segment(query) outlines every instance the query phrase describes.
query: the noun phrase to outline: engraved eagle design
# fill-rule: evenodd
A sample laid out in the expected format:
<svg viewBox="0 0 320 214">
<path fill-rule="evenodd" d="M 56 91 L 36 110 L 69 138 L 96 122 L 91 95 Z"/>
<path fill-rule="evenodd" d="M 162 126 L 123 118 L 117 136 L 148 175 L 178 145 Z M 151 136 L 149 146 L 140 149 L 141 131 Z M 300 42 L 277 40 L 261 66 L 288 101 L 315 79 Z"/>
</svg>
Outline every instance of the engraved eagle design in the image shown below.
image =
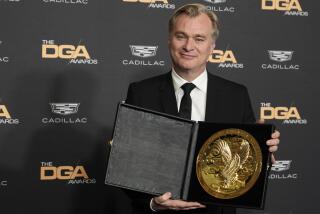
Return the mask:
<svg viewBox="0 0 320 214">
<path fill-rule="evenodd" d="M 243 187 L 244 183 L 238 179 L 238 170 L 242 169 L 243 165 L 249 157 L 250 150 L 250 146 L 247 140 L 242 139 L 240 143 L 238 151 L 233 154 L 230 147 L 226 141 L 222 139 L 217 139 L 212 147 L 211 154 L 209 159 L 207 159 L 207 163 L 210 162 L 211 168 L 207 173 L 211 174 L 212 173 L 218 173 L 222 181 L 222 186 L 225 188 L 231 188 L 235 183 Z"/>
</svg>

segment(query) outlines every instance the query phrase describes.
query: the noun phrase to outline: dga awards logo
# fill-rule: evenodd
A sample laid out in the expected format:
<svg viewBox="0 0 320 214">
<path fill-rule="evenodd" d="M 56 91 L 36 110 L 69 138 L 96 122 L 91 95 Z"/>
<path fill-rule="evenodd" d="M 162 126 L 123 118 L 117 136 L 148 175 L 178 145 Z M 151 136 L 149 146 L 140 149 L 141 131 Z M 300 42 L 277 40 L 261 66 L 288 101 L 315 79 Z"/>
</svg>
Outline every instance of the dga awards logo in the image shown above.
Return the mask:
<svg viewBox="0 0 320 214">
<path fill-rule="evenodd" d="M 77 166 L 66 165 L 58 166 L 53 164 L 53 162 L 41 162 L 40 173 L 40 180 L 49 182 L 50 181 L 64 181 L 68 184 L 93 184 L 97 181 L 93 178 L 89 177 L 83 165 L 75 165 Z"/>
<path fill-rule="evenodd" d="M 7 105 L 0 105 L 0 125 L 2 124 L 6 124 L 10 125 L 19 124 L 19 119 L 13 118 L 12 118 L 10 113 L 9 112 L 7 107 L 5 106 Z"/>
<path fill-rule="evenodd" d="M 264 70 L 280 70 L 293 71 L 298 70 L 300 69 L 300 65 L 296 64 L 293 64 L 289 63 L 292 59 L 294 51 L 280 50 L 268 50 L 268 55 L 270 60 L 274 62 L 275 63 L 265 63 L 261 65 L 261 68 Z"/>
<path fill-rule="evenodd" d="M 266 120 L 270 120 L 281 121 L 283 125 L 284 124 L 289 125 L 303 125 L 307 124 L 307 120 L 301 117 L 301 115 L 298 109 L 298 107 L 294 106 L 272 106 L 271 103 L 261 103 L 260 112 L 260 119 Z"/>
<path fill-rule="evenodd" d="M 292 160 L 279 160 L 275 162 L 277 163 L 272 164 L 271 171 L 269 175 L 269 179 L 277 179 L 281 180 L 286 179 L 296 179 L 298 178 L 298 174 L 296 173 L 292 173 L 292 170 L 290 170 L 291 166 Z"/>
<path fill-rule="evenodd" d="M 134 55 L 135 59 L 124 59 L 122 60 L 122 64 L 126 66 L 130 65 L 135 66 L 164 66 L 165 64 L 163 60 L 150 60 L 147 58 L 152 58 L 156 56 L 158 48 L 158 46 L 150 46 L 134 45 L 130 45 L 130 50 L 133 57 Z"/>
<path fill-rule="evenodd" d="M 55 44 L 55 40 L 42 40 L 42 58 L 47 60 L 50 59 L 55 59 L 66 60 L 71 64 L 86 64 L 91 65 L 98 64 L 98 60 L 96 59 L 91 58 L 91 57 L 86 46 L 81 44 L 77 45 L 69 44 Z"/>
<path fill-rule="evenodd" d="M 80 103 L 50 103 L 51 110 L 53 114 L 56 114 L 60 116 L 58 117 L 48 117 L 42 118 L 42 123 L 47 124 L 82 124 L 87 123 L 87 118 L 85 117 L 73 117 L 69 115 L 77 114 L 78 112 L 79 107 Z"/>
<path fill-rule="evenodd" d="M 86 5 L 88 4 L 88 0 L 41 0 L 45 3 L 52 3 L 61 4 L 76 5 L 76 4 L 79 5 L 79 4 L 82 5 Z"/>
<path fill-rule="evenodd" d="M 210 58 L 207 60 L 212 63 L 218 64 L 217 68 L 225 68 L 240 69 L 244 68 L 244 67 L 243 63 L 239 63 L 233 51 L 231 50 L 220 50 L 214 49 L 212 55 L 208 57 Z"/>
<path fill-rule="evenodd" d="M 3 41 L 0 40 L 0 65 L 2 63 L 8 63 L 9 62 L 9 58 L 10 57 L 6 56 L 1 55 L 2 53 L 1 52 L 1 48 L 3 44 Z M 0 1 L 1 3 L 1 0 Z"/>
<path fill-rule="evenodd" d="M 202 0 L 205 2 L 209 4 L 210 5 L 206 5 L 207 9 L 212 11 L 215 12 L 234 13 L 235 11 L 235 7 L 233 6 L 226 6 L 225 3 L 227 3 L 227 0 Z"/>
<path fill-rule="evenodd" d="M 303 11 L 300 3 L 299 0 L 260 0 L 262 1 L 262 5 L 261 6 L 262 10 L 275 11 L 279 11 L 284 13 L 284 15 L 291 16 L 308 16 L 308 12 L 307 11 Z"/>
<path fill-rule="evenodd" d="M 144 4 L 148 6 L 148 8 L 163 9 L 175 9 L 175 4 L 170 4 L 169 0 L 122 0 L 123 2 L 128 3 L 139 3 Z"/>
</svg>

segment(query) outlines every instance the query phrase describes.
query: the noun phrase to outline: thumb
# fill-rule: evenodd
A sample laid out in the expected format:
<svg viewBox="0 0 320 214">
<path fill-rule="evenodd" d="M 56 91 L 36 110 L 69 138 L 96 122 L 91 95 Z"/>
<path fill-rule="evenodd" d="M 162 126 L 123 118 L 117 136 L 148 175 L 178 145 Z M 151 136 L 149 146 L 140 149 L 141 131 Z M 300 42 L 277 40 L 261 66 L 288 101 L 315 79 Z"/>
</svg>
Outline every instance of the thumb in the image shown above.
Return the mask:
<svg viewBox="0 0 320 214">
<path fill-rule="evenodd" d="M 272 152 L 271 157 L 271 163 L 274 164 L 276 163 L 276 160 L 274 154 Z"/>
<path fill-rule="evenodd" d="M 154 198 L 154 201 L 158 204 L 160 204 L 170 199 L 171 197 L 171 192 L 167 192 L 162 195 Z"/>
</svg>

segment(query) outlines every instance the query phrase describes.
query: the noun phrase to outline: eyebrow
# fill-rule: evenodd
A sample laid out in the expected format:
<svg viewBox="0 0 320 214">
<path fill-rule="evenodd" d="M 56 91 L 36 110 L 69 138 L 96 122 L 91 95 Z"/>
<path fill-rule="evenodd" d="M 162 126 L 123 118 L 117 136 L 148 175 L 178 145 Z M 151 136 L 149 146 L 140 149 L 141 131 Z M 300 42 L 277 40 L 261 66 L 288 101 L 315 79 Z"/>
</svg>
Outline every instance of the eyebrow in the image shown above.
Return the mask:
<svg viewBox="0 0 320 214">
<path fill-rule="evenodd" d="M 206 36 L 202 34 L 196 34 L 191 36 L 192 37 L 199 37 L 206 38 Z M 173 34 L 176 35 L 182 34 L 188 36 L 185 32 L 179 31 L 178 31 Z"/>
<path fill-rule="evenodd" d="M 206 36 L 201 34 L 196 34 L 195 37 L 199 37 L 206 38 Z"/>
</svg>

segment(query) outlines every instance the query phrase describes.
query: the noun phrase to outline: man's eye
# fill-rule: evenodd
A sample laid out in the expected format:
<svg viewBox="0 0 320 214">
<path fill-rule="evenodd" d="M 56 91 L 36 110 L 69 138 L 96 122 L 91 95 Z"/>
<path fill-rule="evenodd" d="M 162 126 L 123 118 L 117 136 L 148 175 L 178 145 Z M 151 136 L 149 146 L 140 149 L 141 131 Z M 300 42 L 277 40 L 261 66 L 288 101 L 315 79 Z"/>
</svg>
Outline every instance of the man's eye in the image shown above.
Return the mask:
<svg viewBox="0 0 320 214">
<path fill-rule="evenodd" d="M 206 41 L 202 38 L 196 38 L 195 41 L 200 42 Z"/>
<path fill-rule="evenodd" d="M 179 39 L 184 39 L 186 37 L 182 35 L 176 35 L 176 38 Z"/>
</svg>

